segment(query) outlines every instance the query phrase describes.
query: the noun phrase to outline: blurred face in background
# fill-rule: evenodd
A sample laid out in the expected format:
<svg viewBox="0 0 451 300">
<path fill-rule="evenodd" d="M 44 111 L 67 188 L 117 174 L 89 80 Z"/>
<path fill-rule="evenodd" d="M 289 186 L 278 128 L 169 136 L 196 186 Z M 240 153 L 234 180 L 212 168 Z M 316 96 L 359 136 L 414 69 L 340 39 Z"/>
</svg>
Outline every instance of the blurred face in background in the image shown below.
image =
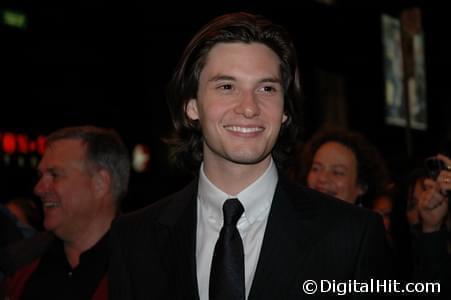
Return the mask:
<svg viewBox="0 0 451 300">
<path fill-rule="evenodd" d="M 85 232 L 88 227 L 95 219 L 103 204 L 96 198 L 94 177 L 95 171 L 90 169 L 85 158 L 86 152 L 85 146 L 81 140 L 73 139 L 64 139 L 53 142 L 46 150 L 43 157 L 39 165 L 40 178 L 34 189 L 36 195 L 40 197 L 42 202 L 45 216 L 44 221 L 44 225 L 45 229 L 53 232 L 59 237 L 64 240 L 69 240 L 73 237 L 81 233 Z"/>
<path fill-rule="evenodd" d="M 333 196 L 350 203 L 354 204 L 358 196 L 362 195 L 365 191 L 358 182 L 358 165 L 356 157 L 352 150 L 346 146 L 337 142 L 326 142 L 318 148 L 314 156 L 311 168 L 307 177 L 307 183 L 309 187 L 329 195 Z"/>
<path fill-rule="evenodd" d="M 30 223 L 28 218 L 24 209 L 22 209 L 18 204 L 11 202 L 10 203 L 6 203 L 5 205 L 8 209 L 17 219 L 22 225 L 25 225 L 29 227 L 33 227 Z"/>
<path fill-rule="evenodd" d="M 373 204 L 372 210 L 380 214 L 383 218 L 384 225 L 386 232 L 390 232 L 391 226 L 392 203 L 392 199 L 388 196 L 384 195 L 376 198 Z"/>
</svg>

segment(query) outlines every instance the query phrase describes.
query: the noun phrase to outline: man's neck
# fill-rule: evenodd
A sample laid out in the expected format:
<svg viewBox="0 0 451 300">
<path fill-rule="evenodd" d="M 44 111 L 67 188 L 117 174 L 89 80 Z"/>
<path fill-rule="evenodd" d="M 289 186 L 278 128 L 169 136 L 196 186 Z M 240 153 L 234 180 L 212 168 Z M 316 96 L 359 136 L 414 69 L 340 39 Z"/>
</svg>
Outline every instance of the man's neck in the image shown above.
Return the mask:
<svg viewBox="0 0 451 300">
<path fill-rule="evenodd" d="M 236 195 L 250 185 L 266 171 L 271 162 L 271 157 L 269 156 L 262 161 L 256 164 L 239 164 L 228 161 L 219 161 L 211 160 L 213 161 L 205 160 L 203 166 L 205 174 L 211 182 L 224 192 L 230 195 Z"/>
<path fill-rule="evenodd" d="M 80 258 L 81 254 L 93 247 L 108 231 L 110 227 L 113 217 L 109 218 L 104 218 L 101 222 L 91 226 L 86 230 L 74 237 L 67 239 L 62 238 L 64 243 L 64 250 L 68 261 L 72 268 L 79 266 Z"/>
</svg>

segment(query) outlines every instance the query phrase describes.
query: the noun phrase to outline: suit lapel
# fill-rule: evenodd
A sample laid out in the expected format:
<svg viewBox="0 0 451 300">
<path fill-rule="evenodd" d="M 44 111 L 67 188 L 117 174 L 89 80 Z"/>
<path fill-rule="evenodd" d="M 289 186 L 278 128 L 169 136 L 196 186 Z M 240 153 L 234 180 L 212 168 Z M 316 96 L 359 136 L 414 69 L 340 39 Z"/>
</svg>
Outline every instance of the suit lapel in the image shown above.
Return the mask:
<svg viewBox="0 0 451 300">
<path fill-rule="evenodd" d="M 292 199 L 294 194 L 289 191 L 289 185 L 281 178 L 277 186 L 266 228 L 263 242 L 258 263 L 251 290 L 249 295 L 249 299 L 270 299 L 279 297 L 286 292 L 294 284 L 289 280 L 296 277 L 302 268 L 302 263 L 306 254 L 312 247 L 312 241 L 317 235 L 313 220 L 315 219 L 316 211 L 309 198 L 301 201 Z M 298 189 L 296 197 L 303 198 Z M 287 280 L 280 280 L 281 277 Z"/>
<path fill-rule="evenodd" d="M 196 247 L 197 209 L 197 191 L 198 181 L 195 180 L 183 190 L 176 194 L 162 214 L 160 218 L 160 223 L 165 227 L 159 233 L 159 240 L 166 244 L 165 249 L 162 254 L 166 263 L 168 271 L 168 276 L 173 282 L 171 283 L 172 289 L 170 292 L 175 294 L 175 299 L 199 299 L 198 293 L 197 278 L 195 255 Z"/>
<path fill-rule="evenodd" d="M 282 177 L 277 186 L 266 228 L 261 251 L 250 293 L 248 299 L 277 299 L 294 284 L 289 279 L 294 279 L 298 273 L 302 271 L 303 261 L 306 255 L 312 248 L 319 235 L 315 218 L 318 212 L 313 202 L 315 200 L 309 198 L 299 189 L 290 190 L 291 186 Z M 157 234 L 158 242 L 161 246 L 162 260 L 166 266 L 168 276 L 171 280 L 171 293 L 174 293 L 174 299 L 199 299 L 195 256 L 196 250 L 197 204 L 197 194 L 198 180 L 196 179 L 183 190 L 175 195 L 162 212 L 159 222 L 162 226 Z M 288 280 L 280 280 L 281 277 Z"/>
</svg>

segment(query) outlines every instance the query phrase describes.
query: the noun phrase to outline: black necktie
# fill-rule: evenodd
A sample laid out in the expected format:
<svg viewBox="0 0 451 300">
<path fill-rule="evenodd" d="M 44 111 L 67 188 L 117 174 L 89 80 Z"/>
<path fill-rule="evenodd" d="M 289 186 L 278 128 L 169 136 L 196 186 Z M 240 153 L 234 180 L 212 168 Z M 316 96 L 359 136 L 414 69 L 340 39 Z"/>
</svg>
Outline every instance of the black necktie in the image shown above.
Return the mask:
<svg viewBox="0 0 451 300">
<path fill-rule="evenodd" d="M 244 253 L 242 240 L 236 226 L 239 219 L 244 211 L 242 204 L 235 198 L 231 199 L 227 199 L 223 205 L 224 223 L 219 235 L 214 251 L 211 268 L 209 287 L 209 300 L 245 300 L 244 258 Z"/>
</svg>

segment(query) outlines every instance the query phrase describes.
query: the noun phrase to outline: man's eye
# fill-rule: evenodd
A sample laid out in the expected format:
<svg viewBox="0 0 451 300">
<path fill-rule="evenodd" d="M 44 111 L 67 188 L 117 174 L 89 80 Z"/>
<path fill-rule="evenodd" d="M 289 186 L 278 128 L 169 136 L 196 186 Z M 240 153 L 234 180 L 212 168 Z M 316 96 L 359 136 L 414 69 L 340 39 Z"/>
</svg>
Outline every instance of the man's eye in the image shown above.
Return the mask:
<svg viewBox="0 0 451 300">
<path fill-rule="evenodd" d="M 219 87 L 219 88 L 223 90 L 230 90 L 234 87 L 230 84 L 224 84 Z"/>
<path fill-rule="evenodd" d="M 333 174 L 336 176 L 340 176 L 340 177 L 345 175 L 345 172 L 341 171 L 333 171 Z"/>
<path fill-rule="evenodd" d="M 260 88 L 259 91 L 263 93 L 273 93 L 277 92 L 277 89 L 273 86 L 264 86 Z"/>
<path fill-rule="evenodd" d="M 320 167 L 316 165 L 312 165 L 311 169 L 309 170 L 312 172 L 316 172 L 320 170 Z"/>
</svg>

